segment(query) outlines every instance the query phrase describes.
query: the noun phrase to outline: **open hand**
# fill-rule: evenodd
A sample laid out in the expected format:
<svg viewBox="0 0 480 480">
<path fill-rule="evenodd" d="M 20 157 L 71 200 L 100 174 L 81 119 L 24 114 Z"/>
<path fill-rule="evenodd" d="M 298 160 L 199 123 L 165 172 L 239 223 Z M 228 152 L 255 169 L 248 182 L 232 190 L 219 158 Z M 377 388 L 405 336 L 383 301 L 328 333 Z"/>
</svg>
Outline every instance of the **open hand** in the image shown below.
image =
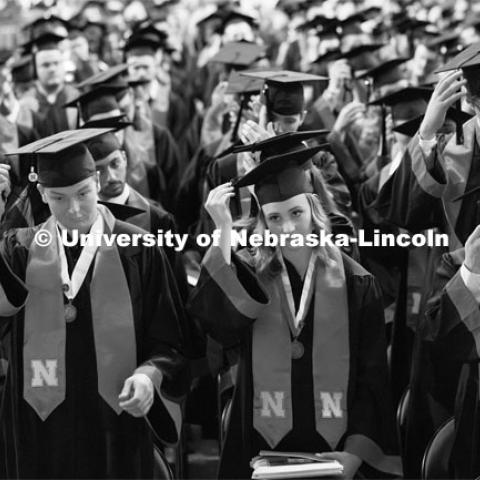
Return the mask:
<svg viewBox="0 0 480 480">
<path fill-rule="evenodd" d="M 426 140 L 432 140 L 445 121 L 447 110 L 457 101 L 466 95 L 466 91 L 459 91 L 466 83 L 465 79 L 461 79 L 462 73 L 458 70 L 446 74 L 443 78 L 441 78 L 436 86 L 428 104 L 424 117 L 419 130 L 420 137 Z"/>
</svg>

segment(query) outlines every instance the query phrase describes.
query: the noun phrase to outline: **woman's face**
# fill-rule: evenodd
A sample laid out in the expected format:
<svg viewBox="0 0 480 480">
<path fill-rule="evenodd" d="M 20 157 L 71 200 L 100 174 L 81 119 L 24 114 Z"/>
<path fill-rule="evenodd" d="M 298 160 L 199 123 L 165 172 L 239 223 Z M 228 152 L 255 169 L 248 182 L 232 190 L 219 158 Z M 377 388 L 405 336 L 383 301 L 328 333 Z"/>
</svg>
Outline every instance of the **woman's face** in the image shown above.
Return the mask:
<svg viewBox="0 0 480 480">
<path fill-rule="evenodd" d="M 269 203 L 262 206 L 262 210 L 265 218 L 267 229 L 274 234 L 297 234 L 306 235 L 312 233 L 313 228 L 311 207 L 305 194 L 299 194 L 284 201 Z"/>
</svg>

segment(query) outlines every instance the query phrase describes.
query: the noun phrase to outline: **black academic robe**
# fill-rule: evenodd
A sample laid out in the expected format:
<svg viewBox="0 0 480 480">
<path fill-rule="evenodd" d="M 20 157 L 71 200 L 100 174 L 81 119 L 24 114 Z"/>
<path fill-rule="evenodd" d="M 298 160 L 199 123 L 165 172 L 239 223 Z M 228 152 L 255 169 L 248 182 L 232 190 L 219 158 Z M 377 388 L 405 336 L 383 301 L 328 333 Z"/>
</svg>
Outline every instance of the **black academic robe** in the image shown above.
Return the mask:
<svg viewBox="0 0 480 480">
<path fill-rule="evenodd" d="M 382 216 L 391 218 L 392 223 L 414 232 L 436 227 L 449 234 L 449 249 L 454 250 L 461 247 L 480 220 L 480 211 L 479 207 L 480 193 L 478 186 L 480 179 L 480 127 L 475 116 L 463 125 L 464 141 L 463 145 L 456 145 L 456 136 L 451 136 L 446 145 L 444 136 L 440 138 L 437 147 L 426 157 L 419 145 L 418 134 L 413 137 L 399 167 L 379 191 L 376 207 Z"/>
<path fill-rule="evenodd" d="M 423 315 L 426 301 L 431 292 L 434 274 L 441 256 L 446 251 L 446 247 L 418 247 L 404 248 L 396 246 L 392 247 L 361 247 L 362 264 L 380 280 L 385 306 L 395 302 L 395 310 L 391 334 L 391 356 L 390 361 L 391 375 L 395 380 L 392 385 L 394 401 L 396 405 L 409 384 L 415 332 L 419 322 Z M 395 207 L 398 198 L 393 196 L 389 198 L 387 193 L 394 194 L 390 186 L 395 175 L 395 182 L 401 182 L 407 191 L 412 179 L 411 172 L 411 160 L 407 152 L 402 159 L 402 163 L 379 191 L 378 184 L 381 175 L 378 173 L 360 185 L 358 203 L 362 229 L 368 239 L 376 229 L 383 233 L 397 235 L 401 232 L 398 227 L 398 211 Z M 430 217 L 441 225 L 442 221 L 441 201 L 437 199 L 424 207 L 424 217 Z"/>
<path fill-rule="evenodd" d="M 480 431 L 478 378 L 478 364 L 480 356 L 476 342 L 477 331 L 480 320 L 479 305 L 462 280 L 459 269 L 464 260 L 464 248 L 443 256 L 442 261 L 436 272 L 433 294 L 427 304 L 426 315 L 417 333 L 414 354 L 412 375 L 410 383 L 410 402 L 408 410 L 404 459 L 405 478 L 419 478 L 423 453 L 431 437 L 444 421 L 453 416 L 455 417 L 455 438 L 453 451 L 449 462 L 451 478 L 476 478 L 480 473 L 479 451 Z"/>
<path fill-rule="evenodd" d="M 144 196 L 159 202 L 170 212 L 174 212 L 174 199 L 178 189 L 180 167 L 180 154 L 177 146 L 170 132 L 166 129 L 154 124 L 150 124 L 145 128 L 149 128 L 148 132 L 141 132 L 148 136 L 146 141 L 151 142 L 153 146 L 152 157 L 148 162 L 146 166 L 146 178 L 137 179 L 141 182 L 136 185 L 132 179 L 128 179 L 128 183 L 138 190 Z M 135 163 L 138 159 L 138 145 L 135 144 L 134 137 L 126 137 L 123 147 L 125 150 L 129 161 Z M 140 136 L 136 141 L 142 141 Z"/>
<path fill-rule="evenodd" d="M 355 139 L 351 133 L 347 132 L 343 140 L 336 131 L 331 131 L 327 137 L 328 142 L 337 162 L 339 171 L 349 188 L 355 202 L 358 184 L 363 177 L 363 161 Z M 326 102 L 323 97 L 319 97 L 310 108 L 300 130 L 332 129 L 335 123 L 336 117 Z"/>
<path fill-rule="evenodd" d="M 208 145 L 199 148 L 191 160 L 182 176 L 177 194 L 175 198 L 175 207 L 176 219 L 181 233 L 191 233 L 195 231 L 202 209 L 202 202 L 204 198 L 204 193 L 205 179 L 208 167 L 213 160 L 216 151 L 220 143 L 220 139 Z"/>
<path fill-rule="evenodd" d="M 75 109 L 69 109 L 63 108 L 64 104 L 69 102 L 78 95 L 78 91 L 70 85 L 65 84 L 58 93 L 53 104 L 49 103 L 45 95 L 38 89 L 38 84 L 34 84 L 32 90 L 25 95 L 33 98 L 35 105 L 34 113 L 38 114 L 34 117 L 34 123 L 33 127 L 37 131 L 41 138 L 66 130 L 76 128 L 77 124 L 77 114 Z"/>
<path fill-rule="evenodd" d="M 252 326 L 255 319 L 249 317 L 247 313 L 253 303 L 267 305 L 269 298 L 258 278 L 248 265 L 236 254 L 232 254 L 233 266 L 227 266 L 219 249 L 215 247 L 209 252 L 208 265 L 204 264 L 198 284 L 189 301 L 188 308 L 192 315 L 196 316 L 204 329 L 227 350 L 235 353 L 239 360 L 230 420 L 223 446 L 218 474 L 219 478 L 251 478 L 250 460 L 268 445 L 253 427 L 253 417 L 252 354 Z M 367 437 L 389 455 L 395 451 L 394 420 L 390 402 L 383 314 L 378 287 L 373 277 L 355 262 L 343 255 L 348 295 L 349 344 L 350 350 L 350 373 L 348 385 L 348 426 L 336 449 L 342 449 L 345 441 L 351 433 L 358 433 Z M 318 452 L 331 450 L 328 444 L 315 429 L 315 418 L 313 401 L 312 358 L 312 333 L 313 311 L 309 311 L 302 337 L 306 351 L 302 360 L 292 360 L 292 396 L 293 428 L 274 449 L 283 450 Z M 297 305 L 302 288 L 301 280 L 291 268 L 287 268 Z M 221 285 L 217 283 L 216 273 L 221 279 Z M 209 272 L 215 272 L 212 277 Z M 364 452 L 368 451 L 366 444 Z"/>
<path fill-rule="evenodd" d="M 0 463 L 8 478 L 153 478 L 153 450 L 152 435 L 144 418 L 135 418 L 123 411 L 119 416 L 99 396 L 89 288 L 92 272 L 92 266 L 79 292 L 73 302 L 78 311 L 77 319 L 67 325 L 65 358 L 66 366 L 66 399 L 43 421 L 23 398 L 23 370 L 22 366 L 24 310 L 20 309 L 16 315 L 1 318 L 9 365 L 1 403 L 0 422 L 4 451 L 0 456 Z M 160 249 L 136 247 L 118 247 L 132 302 L 138 366 L 150 361 L 163 375 L 162 394 L 178 402 L 186 387 L 184 373 L 185 361 L 181 329 L 182 305 L 167 261 Z M 17 306 L 23 305 L 28 292 L 23 283 L 29 252 L 27 246 L 38 228 L 12 231 L 1 244 L 0 275 L 2 282 L 2 300 Z M 160 439 L 167 442 L 177 441 L 176 429 L 160 398 L 156 393 L 154 404 L 148 416 Z M 140 229 L 116 220 L 112 233 L 142 233 Z M 80 254 L 80 250 L 73 247 L 66 249 L 70 270 Z"/>
<path fill-rule="evenodd" d="M 168 111 L 164 112 L 155 107 L 155 101 L 151 102 L 152 121 L 158 125 L 169 130 L 176 141 L 180 140 L 188 124 L 188 111 L 187 106 L 181 97 L 176 92 L 171 91 L 169 95 L 169 102 Z"/>
<path fill-rule="evenodd" d="M 130 186 L 130 194 L 125 204 L 145 211 L 126 219 L 126 221 L 156 235 L 170 231 L 177 234 L 177 229 L 174 217 L 168 212 L 157 202 L 145 198 L 132 188 Z M 175 276 L 180 293 L 183 299 L 187 297 L 187 283 L 185 271 L 179 253 L 172 247 L 164 246 L 165 252 Z"/>
</svg>

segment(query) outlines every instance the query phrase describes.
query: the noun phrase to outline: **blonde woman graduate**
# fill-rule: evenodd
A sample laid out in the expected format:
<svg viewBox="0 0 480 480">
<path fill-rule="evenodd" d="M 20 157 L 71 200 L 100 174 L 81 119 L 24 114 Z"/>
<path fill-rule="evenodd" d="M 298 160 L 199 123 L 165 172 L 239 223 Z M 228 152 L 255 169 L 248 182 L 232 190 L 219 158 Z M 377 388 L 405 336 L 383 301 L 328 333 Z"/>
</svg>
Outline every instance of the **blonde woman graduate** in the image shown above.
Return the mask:
<svg viewBox="0 0 480 480">
<path fill-rule="evenodd" d="M 389 391 L 383 311 L 379 288 L 373 276 L 334 246 L 297 246 L 299 238 L 328 229 L 327 217 L 306 173 L 310 159 L 320 148 L 286 147 L 282 154 L 266 158 L 255 168 L 235 182 L 221 185 L 210 192 L 205 206 L 220 233 L 219 246 L 212 246 L 205 256 L 199 281 L 189 300 L 189 308 L 209 335 L 222 344 L 224 349 L 238 352 L 238 371 L 230 419 L 222 451 L 218 477 L 223 478 L 251 478 L 249 461 L 262 450 L 318 452 L 325 458 L 338 459 L 344 466 L 344 478 L 354 478 L 360 468 L 369 475 L 375 473 L 380 478 L 401 474 L 400 459 L 396 456 L 394 424 Z M 267 229 L 274 234 L 296 234 L 297 239 L 276 248 L 263 246 L 234 253 L 231 247 L 232 220 L 229 205 L 236 188 L 251 185 L 258 202 L 258 213 L 248 231 L 260 233 Z"/>
</svg>

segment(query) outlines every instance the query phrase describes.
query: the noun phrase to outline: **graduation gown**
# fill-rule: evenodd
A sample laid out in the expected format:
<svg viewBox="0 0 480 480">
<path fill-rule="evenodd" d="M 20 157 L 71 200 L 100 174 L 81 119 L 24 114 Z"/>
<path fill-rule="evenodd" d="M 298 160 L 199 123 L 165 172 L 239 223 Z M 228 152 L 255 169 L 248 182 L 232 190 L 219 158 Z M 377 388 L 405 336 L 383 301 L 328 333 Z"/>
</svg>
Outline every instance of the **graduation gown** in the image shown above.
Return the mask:
<svg viewBox="0 0 480 480">
<path fill-rule="evenodd" d="M 450 252 L 461 247 L 480 220 L 480 211 L 478 207 L 480 198 L 480 190 L 476 189 L 480 179 L 480 126 L 475 116 L 463 125 L 464 143 L 457 146 L 455 134 L 445 144 L 442 137 L 429 155 L 425 156 L 419 144 L 418 134 L 413 137 L 398 169 L 380 190 L 376 204 L 382 215 L 390 217 L 395 224 L 414 232 L 429 228 L 437 227 L 449 234 L 449 246 Z M 463 199 L 458 197 L 468 193 Z"/>
<path fill-rule="evenodd" d="M 24 308 L 14 315 L 0 319 L 8 356 L 8 370 L 1 402 L 0 423 L 4 450 L 0 456 L 0 461 L 7 478 L 153 478 L 153 450 L 152 435 L 144 418 L 136 418 L 124 412 L 118 416 L 98 393 L 98 382 L 89 285 L 92 279 L 92 267 L 73 302 L 78 311 L 77 320 L 67 324 L 65 352 L 66 392 L 64 399 L 43 422 L 23 397 L 23 354 Z M 132 305 L 138 367 L 148 363 L 163 375 L 161 398 L 156 391 L 154 403 L 147 417 L 162 441 L 173 443 L 177 441 L 180 417 L 173 418 L 165 407 L 164 399 L 168 398 L 177 403 L 187 387 L 183 375 L 185 364 L 180 326 L 183 308 L 168 264 L 159 248 L 117 247 L 130 294 Z M 1 244 L 0 275 L 2 288 L 0 292 L 2 309 L 14 306 L 20 307 L 24 304 L 28 291 L 23 283 L 29 254 L 28 246 L 39 227 L 12 231 Z M 116 220 L 112 233 L 142 233 L 140 229 Z M 70 272 L 82 249 L 70 246 L 66 251 Z"/>
<path fill-rule="evenodd" d="M 331 131 L 327 138 L 338 165 L 339 170 L 351 192 L 352 196 L 356 201 L 357 184 L 361 181 L 362 177 L 363 161 L 355 140 L 352 134 L 347 132 L 343 140 L 335 131 Z M 309 110 L 300 130 L 332 129 L 335 123 L 336 117 L 323 97 L 319 97 L 313 104 Z"/>
<path fill-rule="evenodd" d="M 362 264 L 380 280 L 386 307 L 395 301 L 395 310 L 392 329 L 391 348 L 391 375 L 395 380 L 392 385 L 394 401 L 396 405 L 409 384 L 415 332 L 424 312 L 425 303 L 431 293 L 433 278 L 441 255 L 447 250 L 443 247 L 425 247 L 395 247 L 361 247 Z M 383 233 L 399 234 L 399 220 L 395 206 L 398 198 L 393 196 L 389 198 L 388 194 L 394 193 L 386 184 L 392 185 L 392 176 L 378 192 L 378 187 L 381 171 L 360 185 L 358 204 L 362 227 L 369 236 L 377 228 Z M 407 191 L 411 180 L 411 160 L 407 153 L 393 176 L 398 175 L 395 182 L 401 181 Z M 442 219 L 441 202 L 437 198 L 424 209 L 424 217 L 430 217 L 440 224 Z"/>
<path fill-rule="evenodd" d="M 246 262 L 233 253 L 233 265 L 227 265 L 219 248 L 214 246 L 206 255 L 198 284 L 190 299 L 188 308 L 198 319 L 205 330 L 227 350 L 238 352 L 239 362 L 230 421 L 222 451 L 218 477 L 223 478 L 251 478 L 249 462 L 267 443 L 253 426 L 253 368 L 252 360 L 253 324 L 260 309 L 268 309 L 270 300 L 267 291 Z M 399 457 L 387 456 L 395 451 L 394 425 L 389 395 L 383 313 L 378 288 L 372 276 L 343 254 L 348 294 L 349 356 L 350 372 L 348 380 L 348 425 L 336 447 L 341 450 L 351 435 L 359 434 L 361 446 L 353 451 L 346 449 L 368 461 L 376 457 L 372 467 L 399 472 Z M 274 449 L 315 452 L 330 450 L 329 444 L 315 428 L 315 409 L 313 397 L 312 364 L 312 325 L 314 312 L 312 299 L 300 340 L 304 342 L 305 353 L 301 360 L 292 360 L 291 385 L 293 427 Z M 291 268 L 287 267 L 297 305 L 302 287 L 300 279 Z M 317 295 L 320 285 L 316 284 L 313 295 Z M 335 369 L 336 365 L 328 365 L 328 369 Z M 371 455 L 374 451 L 379 455 Z"/>
<path fill-rule="evenodd" d="M 445 254 L 435 276 L 434 293 L 428 302 L 425 317 L 417 334 L 414 353 L 409 412 L 407 418 L 406 441 L 404 455 L 405 478 L 419 478 L 423 453 L 431 437 L 444 421 L 453 416 L 455 417 L 455 438 L 453 450 L 450 460 L 450 478 L 476 478 L 480 473 L 480 465 L 478 453 L 480 437 L 478 374 L 478 365 L 480 354 L 477 344 L 478 328 L 480 321 L 479 305 L 464 283 L 459 270 L 464 260 L 464 248 L 454 252 Z"/>
<path fill-rule="evenodd" d="M 151 200 L 145 198 L 132 188 L 130 186 L 130 194 L 125 204 L 144 210 L 144 212 L 126 219 L 126 221 L 156 235 L 160 232 L 165 233 L 169 231 L 173 233 L 177 233 L 177 229 L 173 215 L 163 209 L 161 205 Z M 179 290 L 184 299 L 187 295 L 187 283 L 185 271 L 179 253 L 175 251 L 173 247 L 164 247 L 165 252 L 175 276 Z"/>
<path fill-rule="evenodd" d="M 73 129 L 77 127 L 77 113 L 75 109 L 68 108 L 68 109 L 62 107 L 78 95 L 78 91 L 73 87 L 66 84 L 61 88 L 56 97 L 54 103 L 50 103 L 45 95 L 39 88 L 36 82 L 32 89 L 25 94 L 20 101 L 20 103 L 25 102 L 29 105 L 37 115 L 34 118 L 33 128 L 37 131 L 41 138 L 69 129 Z"/>
<path fill-rule="evenodd" d="M 174 209 L 174 199 L 178 189 L 180 166 L 180 154 L 177 146 L 172 136 L 168 130 L 157 125 L 150 123 L 143 131 L 135 131 L 132 126 L 127 128 L 123 147 L 126 151 L 128 163 L 127 182 L 144 196 L 159 202 L 171 213 Z"/>
</svg>

